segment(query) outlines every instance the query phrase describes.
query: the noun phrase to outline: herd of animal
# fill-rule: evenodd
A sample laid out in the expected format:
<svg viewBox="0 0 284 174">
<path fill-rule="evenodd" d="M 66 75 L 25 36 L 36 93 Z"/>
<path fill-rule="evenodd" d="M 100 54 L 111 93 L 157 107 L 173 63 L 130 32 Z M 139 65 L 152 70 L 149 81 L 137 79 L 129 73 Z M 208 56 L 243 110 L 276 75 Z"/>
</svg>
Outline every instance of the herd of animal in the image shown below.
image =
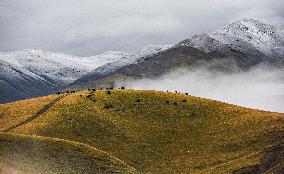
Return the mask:
<svg viewBox="0 0 284 174">
<path fill-rule="evenodd" d="M 96 99 L 93 97 L 96 91 L 99 90 L 106 90 L 106 94 L 109 95 L 113 94 L 112 93 L 111 90 L 118 89 L 123 90 L 127 88 L 123 87 L 117 88 L 111 87 L 105 87 L 107 88 L 94 89 L 96 88 L 90 89 L 88 89 L 89 94 L 86 97 L 88 99 L 93 102 L 96 102 Z M 105 110 L 106 109 L 110 109 L 115 107 L 110 103 L 108 103 L 104 105 Z M 58 92 L 55 94 L 59 94 L 68 93 L 66 94 L 76 93 L 76 91 L 67 91 L 63 92 Z M 180 94 L 189 95 L 189 93 L 182 93 L 177 91 L 173 91 L 177 94 Z M 168 100 L 166 100 L 165 104 L 169 104 L 172 103 Z M 136 100 L 137 104 L 138 103 L 142 101 L 139 99 Z M 178 102 L 173 102 L 173 105 L 178 105 Z M 183 103 L 187 102 L 187 100 L 183 99 L 185 100 L 182 100 Z M 127 109 L 123 108 L 122 111 L 124 111 Z M 83 95 L 80 95 L 80 97 L 84 97 Z M 168 89 L 166 92 L 170 92 Z M 137 107 L 137 109 L 140 109 L 140 107 Z M 116 111 L 119 111 L 119 109 L 116 109 Z"/>
</svg>

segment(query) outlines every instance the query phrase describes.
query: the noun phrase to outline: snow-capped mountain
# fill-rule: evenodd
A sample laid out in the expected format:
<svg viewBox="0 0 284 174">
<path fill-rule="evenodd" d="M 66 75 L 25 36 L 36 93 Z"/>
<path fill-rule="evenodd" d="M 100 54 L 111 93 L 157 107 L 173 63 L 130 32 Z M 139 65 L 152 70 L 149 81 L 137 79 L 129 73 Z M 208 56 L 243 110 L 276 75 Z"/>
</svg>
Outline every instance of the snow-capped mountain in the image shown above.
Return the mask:
<svg viewBox="0 0 284 174">
<path fill-rule="evenodd" d="M 109 63 L 129 57 L 129 54 L 121 52 L 111 51 L 95 56 L 89 57 L 79 57 L 58 53 L 35 49 L 28 49 L 7 53 L 0 53 L 0 82 L 1 86 L 0 91 L 0 103 L 20 99 L 44 95 L 54 92 L 59 89 L 80 77 L 90 72 L 94 69 L 103 65 Z"/>
<path fill-rule="evenodd" d="M 119 79 L 155 78 L 178 68 L 194 68 L 205 65 L 212 70 L 224 70 L 226 71 L 247 69 L 260 63 L 268 63 L 280 65 L 284 65 L 284 31 L 274 26 L 265 24 L 257 20 L 249 19 L 242 19 L 231 24 L 222 30 L 218 30 L 208 34 L 198 34 L 175 45 L 150 45 L 145 47 L 133 54 L 114 51 L 110 51 L 96 56 L 86 57 L 80 57 L 34 49 L 17 51 L 10 53 L 0 53 L 0 102 L 4 102 L 19 99 L 49 94 L 61 88 L 76 89 L 80 89 L 88 87 L 112 85 Z"/>
<path fill-rule="evenodd" d="M 27 49 L 25 50 L 17 51 L 10 53 L 0 53 L 0 60 L 9 63 L 14 66 L 20 69 L 20 71 L 24 71 L 28 72 L 28 75 L 41 77 L 47 80 L 49 79 L 56 83 L 62 84 L 66 84 L 71 82 L 83 75 L 102 65 L 116 61 L 125 58 L 129 56 L 127 53 L 110 51 L 96 56 L 88 57 L 78 57 L 64 54 L 60 53 L 55 53 L 41 50 L 33 49 Z"/>
<path fill-rule="evenodd" d="M 231 48 L 246 53 L 253 54 L 257 55 L 262 54 L 271 58 L 272 59 L 283 59 L 284 51 L 284 31 L 274 26 L 263 23 L 261 21 L 252 19 L 242 19 L 231 24 L 227 27 L 222 30 L 218 30 L 208 34 L 202 34 L 196 35 L 189 39 L 182 41 L 180 44 L 193 47 L 208 53 L 216 50 L 221 51 L 227 48 Z"/>
<path fill-rule="evenodd" d="M 0 103 L 20 99 L 44 95 L 54 92 L 84 75 L 99 67 L 103 67 L 106 65 L 111 65 L 114 67 L 119 67 L 127 65 L 163 50 L 170 46 L 157 45 L 159 46 L 151 45 L 140 50 L 135 54 L 131 54 L 115 51 L 111 51 L 105 52 L 99 55 L 88 57 L 78 57 L 61 53 L 57 53 L 36 49 L 28 49 L 7 53 L 0 53 Z"/>
<path fill-rule="evenodd" d="M 120 60 L 103 66 L 96 69 L 90 73 L 80 78 L 69 85 L 69 87 L 82 88 L 93 86 L 101 87 L 106 86 L 112 86 L 119 81 L 125 81 L 130 79 L 151 78 L 155 78 L 178 68 L 188 68 L 190 69 L 200 67 L 216 71 L 222 71 L 231 72 L 243 70 L 247 70 L 253 66 L 263 63 L 278 65 L 284 65 L 284 34 L 283 30 L 277 28 L 277 27 L 265 24 L 257 20 L 249 19 L 242 19 L 231 24 L 222 30 L 218 30 L 208 34 L 202 34 L 196 35 L 189 39 L 184 40 L 173 46 L 168 46 L 164 49 L 162 49 L 155 54 L 155 48 L 153 54 L 144 58 L 137 59 L 130 56 L 128 61 L 126 63 Z"/>
</svg>

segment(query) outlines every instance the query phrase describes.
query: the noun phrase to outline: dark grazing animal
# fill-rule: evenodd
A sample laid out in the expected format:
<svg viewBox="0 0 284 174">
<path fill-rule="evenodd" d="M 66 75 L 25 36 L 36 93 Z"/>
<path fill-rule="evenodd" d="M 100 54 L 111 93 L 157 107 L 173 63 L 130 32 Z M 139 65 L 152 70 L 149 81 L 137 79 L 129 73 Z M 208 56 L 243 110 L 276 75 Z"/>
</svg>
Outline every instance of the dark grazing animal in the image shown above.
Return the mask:
<svg viewBox="0 0 284 174">
<path fill-rule="evenodd" d="M 109 96 L 111 93 L 111 91 L 108 90 L 107 93 Z"/>
<path fill-rule="evenodd" d="M 171 102 L 167 101 L 165 102 L 168 104 Z"/>
<path fill-rule="evenodd" d="M 56 93 L 57 95 L 61 93 L 59 92 Z"/>
<path fill-rule="evenodd" d="M 106 109 L 110 109 L 113 108 L 113 105 L 111 104 L 107 104 L 103 107 Z"/>
<path fill-rule="evenodd" d="M 181 101 L 184 102 L 186 102 L 186 100 Z"/>
<path fill-rule="evenodd" d="M 174 105 L 177 105 L 176 101 L 175 103 L 174 101 Z"/>
<path fill-rule="evenodd" d="M 185 95 L 190 95 L 187 93 L 185 93 Z"/>
<path fill-rule="evenodd" d="M 139 99 L 137 99 L 136 102 L 141 102 L 141 100 Z"/>
<path fill-rule="evenodd" d="M 125 87 L 121 87 L 121 89 L 125 89 Z"/>
</svg>

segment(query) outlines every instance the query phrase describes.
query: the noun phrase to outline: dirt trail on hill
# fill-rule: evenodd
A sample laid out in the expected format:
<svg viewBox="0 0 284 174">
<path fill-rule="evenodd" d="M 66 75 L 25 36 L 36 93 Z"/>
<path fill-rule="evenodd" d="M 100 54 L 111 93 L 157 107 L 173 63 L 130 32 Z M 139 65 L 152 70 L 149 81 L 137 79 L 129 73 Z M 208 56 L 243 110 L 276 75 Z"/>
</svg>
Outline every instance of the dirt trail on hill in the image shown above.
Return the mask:
<svg viewBox="0 0 284 174">
<path fill-rule="evenodd" d="M 35 114 L 34 115 L 19 123 L 4 130 L 1 131 L 3 132 L 8 132 L 16 128 L 28 123 L 37 118 L 43 114 L 55 104 L 62 99 L 68 95 L 70 94 L 65 94 L 63 95 L 62 95 L 58 97 L 46 105 Z"/>
</svg>

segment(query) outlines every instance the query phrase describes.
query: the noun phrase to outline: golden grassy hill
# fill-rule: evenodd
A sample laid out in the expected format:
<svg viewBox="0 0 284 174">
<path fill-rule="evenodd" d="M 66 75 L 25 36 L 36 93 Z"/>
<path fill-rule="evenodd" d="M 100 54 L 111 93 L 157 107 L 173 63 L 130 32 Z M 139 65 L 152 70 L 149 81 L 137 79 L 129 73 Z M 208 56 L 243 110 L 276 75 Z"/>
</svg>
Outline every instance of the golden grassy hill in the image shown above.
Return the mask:
<svg viewBox="0 0 284 174">
<path fill-rule="evenodd" d="M 243 173 L 247 172 L 258 173 L 284 172 L 284 114 L 274 113 L 248 109 L 216 101 L 178 94 L 152 91 L 114 90 L 109 94 L 104 90 L 100 90 L 93 93 L 86 91 L 79 92 L 66 96 L 38 118 L 11 131 L 11 133 L 47 137 L 75 142 L 80 142 L 104 151 L 118 158 L 143 173 L 170 173 Z M 27 118 L 27 115 L 36 113 L 40 107 L 58 97 L 54 95 L 35 99 L 0 105 L 0 124 L 3 130 Z M 26 114 L 21 115 L 25 110 Z"/>
</svg>

